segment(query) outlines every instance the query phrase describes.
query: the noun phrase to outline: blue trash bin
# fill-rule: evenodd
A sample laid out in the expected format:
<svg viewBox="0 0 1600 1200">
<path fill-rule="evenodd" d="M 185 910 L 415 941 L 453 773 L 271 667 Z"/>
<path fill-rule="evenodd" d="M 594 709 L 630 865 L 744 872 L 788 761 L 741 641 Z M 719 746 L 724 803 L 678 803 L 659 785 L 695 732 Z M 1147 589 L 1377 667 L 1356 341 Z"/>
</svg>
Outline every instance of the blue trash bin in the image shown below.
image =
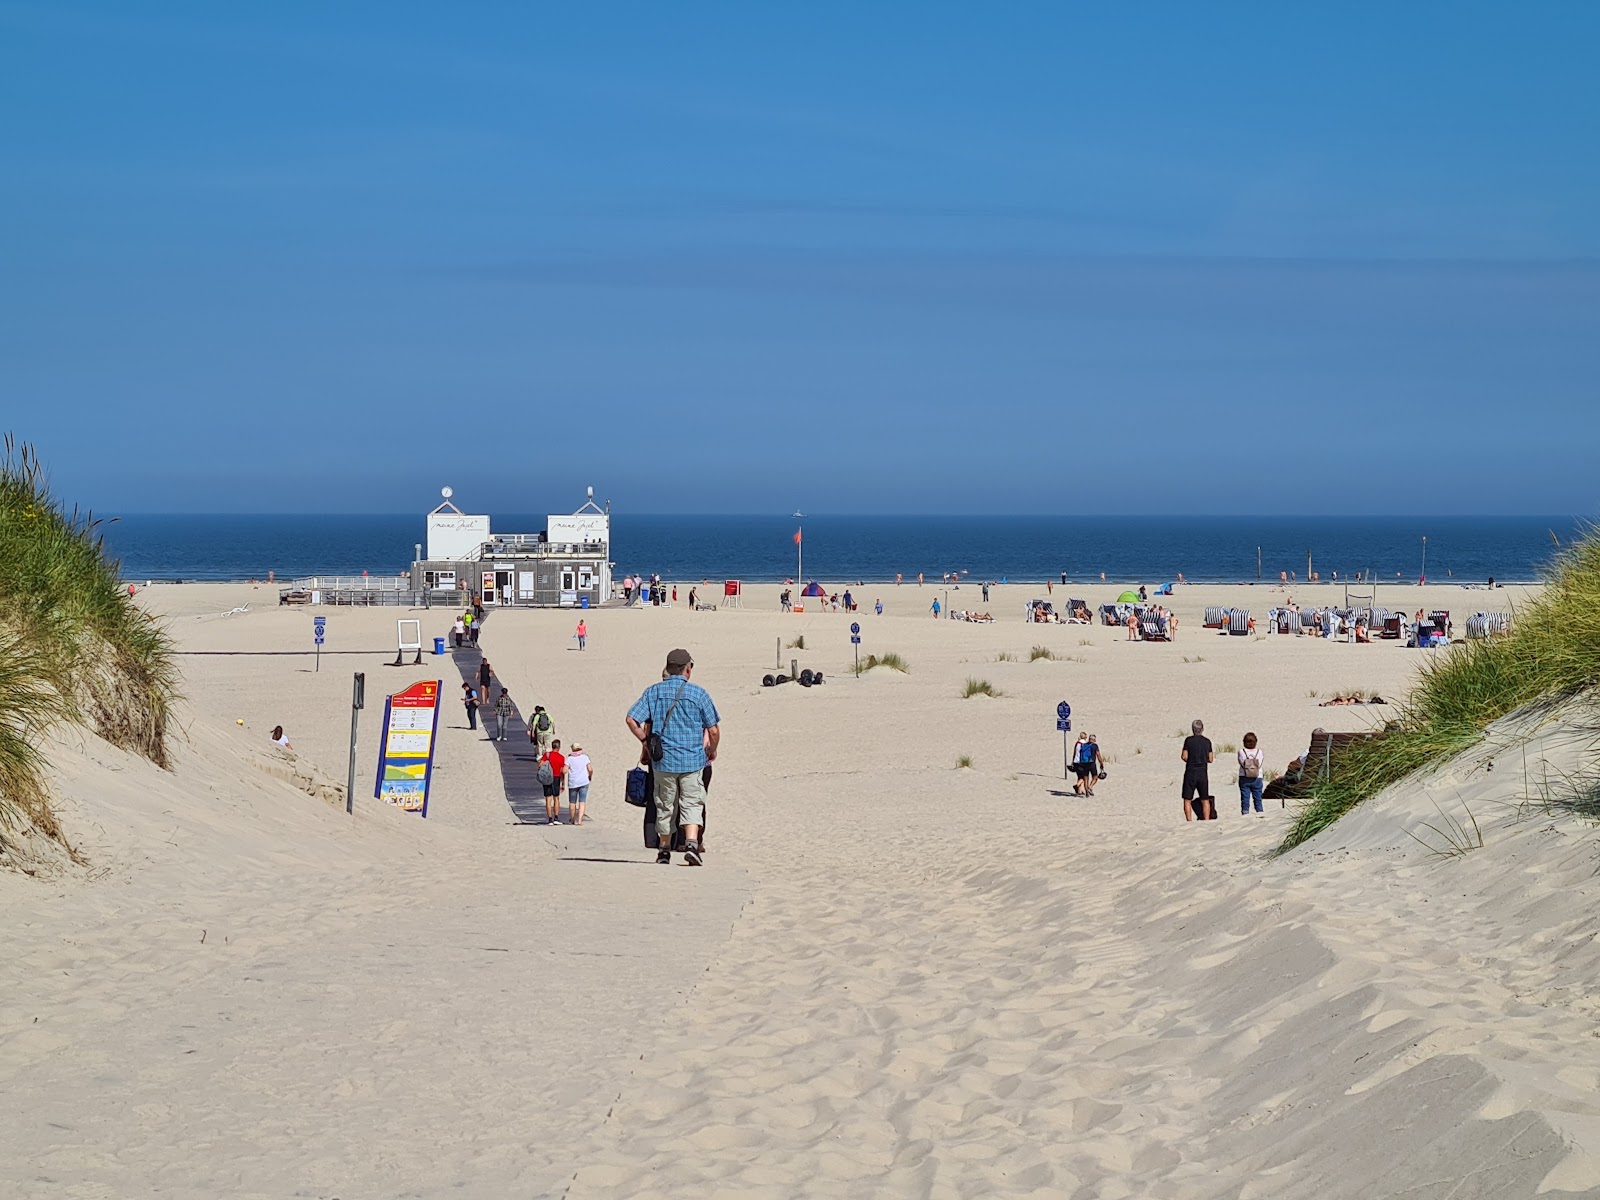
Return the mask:
<svg viewBox="0 0 1600 1200">
<path fill-rule="evenodd" d="M 446 639 L 442 636 L 434 638 L 434 655 L 445 655 L 445 649 Z"/>
<path fill-rule="evenodd" d="M 589 608 L 589 599 L 586 595 L 581 597 L 580 598 L 580 608 L 585 610 Z"/>
</svg>

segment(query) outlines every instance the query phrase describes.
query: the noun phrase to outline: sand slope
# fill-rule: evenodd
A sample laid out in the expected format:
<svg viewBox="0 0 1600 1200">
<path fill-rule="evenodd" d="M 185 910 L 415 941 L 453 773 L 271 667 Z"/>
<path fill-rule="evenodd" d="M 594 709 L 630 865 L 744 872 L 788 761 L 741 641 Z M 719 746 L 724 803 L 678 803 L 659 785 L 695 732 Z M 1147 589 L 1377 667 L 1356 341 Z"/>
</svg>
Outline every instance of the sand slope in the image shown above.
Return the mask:
<svg viewBox="0 0 1600 1200">
<path fill-rule="evenodd" d="M 550 704 L 563 736 L 583 739 L 598 767 L 591 829 L 512 826 L 488 747 L 451 714 L 429 823 L 363 803 L 353 823 L 320 792 L 342 781 L 350 668 L 390 688 L 418 673 L 382 668 L 396 613 L 330 611 L 331 642 L 367 650 L 310 674 L 303 658 L 261 654 L 189 657 L 189 736 L 170 775 L 91 744 L 60 750 L 64 816 L 92 863 L 45 880 L 0 875 L 10 954 L 0 971 L 0 1191 L 24 1196 L 239 1195 L 1430 1197 L 1600 1195 L 1600 1052 L 1593 1001 L 1594 831 L 1536 801 L 1592 751 L 1583 713 L 1508 725 L 1438 775 L 1391 790 L 1291 857 L 1271 858 L 1289 813 L 1239 819 L 1227 767 L 1213 774 L 1224 820 L 1199 826 L 1177 820 L 1177 738 L 1200 715 L 1219 744 L 1255 728 L 1275 766 L 1303 748 L 1310 727 L 1361 728 L 1382 712 L 1319 708 L 1315 691 L 1404 688 L 1420 652 L 1201 634 L 1199 608 L 1257 589 L 1197 589 L 1181 595 L 1178 646 L 1127 645 L 1115 629 L 1021 626 L 1015 588 L 987 627 L 930 621 L 906 598 L 867 624 L 868 649 L 899 649 L 913 671 L 849 678 L 844 615 L 778 616 L 758 588 L 747 610 L 595 612 L 588 653 L 571 650 L 569 613 L 499 613 L 483 643 L 518 696 Z M 705 871 L 652 866 L 617 791 L 631 748 L 619 716 L 673 644 L 692 646 L 726 725 Z M 310 615 L 274 609 L 222 618 L 233 592 L 182 588 L 160 595 L 187 650 L 303 649 Z M 1112 754 L 1111 776 L 1091 801 L 1066 796 L 1052 707 L 1062 697 Z M 1484 848 L 1447 858 L 1440 836 L 1437 805 L 1480 821 Z M 831 672 L 823 689 L 759 687 L 778 654 Z M 291 725 L 293 764 L 262 744 L 275 719 Z M 958 699 L 967 676 L 989 678 L 1004 696 Z M 994 661 L 1039 642 L 1062 661 Z M 808 650 L 776 649 L 804 630 Z"/>
</svg>

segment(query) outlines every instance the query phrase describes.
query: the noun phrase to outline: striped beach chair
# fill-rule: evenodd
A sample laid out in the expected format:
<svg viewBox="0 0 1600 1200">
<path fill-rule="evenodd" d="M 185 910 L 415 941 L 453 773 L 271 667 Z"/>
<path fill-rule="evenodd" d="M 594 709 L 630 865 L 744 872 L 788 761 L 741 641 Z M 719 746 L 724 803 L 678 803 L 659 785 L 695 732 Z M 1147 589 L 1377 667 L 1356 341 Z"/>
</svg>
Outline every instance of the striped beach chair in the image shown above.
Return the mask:
<svg viewBox="0 0 1600 1200">
<path fill-rule="evenodd" d="M 1247 636 L 1250 631 L 1250 611 L 1234 608 L 1227 611 L 1226 627 L 1230 636 Z"/>
</svg>

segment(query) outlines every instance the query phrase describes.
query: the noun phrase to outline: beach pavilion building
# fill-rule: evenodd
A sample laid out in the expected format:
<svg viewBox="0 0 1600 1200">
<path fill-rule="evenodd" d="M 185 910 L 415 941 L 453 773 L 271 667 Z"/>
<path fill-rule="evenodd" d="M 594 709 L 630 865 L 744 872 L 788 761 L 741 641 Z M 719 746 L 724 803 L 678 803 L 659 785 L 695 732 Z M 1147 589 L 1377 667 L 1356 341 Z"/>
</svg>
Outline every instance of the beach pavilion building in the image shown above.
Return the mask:
<svg viewBox="0 0 1600 1200">
<path fill-rule="evenodd" d="M 427 593 L 430 603 L 456 603 L 463 595 L 476 594 L 486 606 L 594 607 L 612 597 L 609 502 L 604 510 L 594 502 L 592 486 L 582 507 L 570 514 L 548 514 L 545 530 L 534 532 L 493 532 L 488 515 L 464 513 L 452 503 L 450 489 L 443 489 L 444 502 L 428 514 L 426 552 L 412 564 L 411 588 Z"/>
</svg>

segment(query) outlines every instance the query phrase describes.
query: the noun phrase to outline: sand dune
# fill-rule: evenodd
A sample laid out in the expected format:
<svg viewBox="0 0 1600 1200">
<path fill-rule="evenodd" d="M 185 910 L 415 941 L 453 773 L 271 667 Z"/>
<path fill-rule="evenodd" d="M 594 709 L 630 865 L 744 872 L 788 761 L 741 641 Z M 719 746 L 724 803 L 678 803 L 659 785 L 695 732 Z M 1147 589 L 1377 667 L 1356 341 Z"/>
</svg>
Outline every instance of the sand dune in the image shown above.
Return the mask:
<svg viewBox="0 0 1600 1200">
<path fill-rule="evenodd" d="M 648 1196 L 1491 1197 L 1600 1193 L 1600 1044 L 1594 1039 L 1594 832 L 1539 801 L 1591 751 L 1582 713 L 1497 729 L 1479 751 L 1380 797 L 1293 855 L 1271 858 L 1290 814 L 1238 818 L 1229 768 L 1213 772 L 1222 821 L 1185 826 L 1177 810 L 1178 740 L 1197 716 L 1220 745 L 1255 729 L 1275 767 L 1304 748 L 1310 728 L 1362 729 L 1383 710 L 1317 707 L 1334 690 L 1402 691 L 1426 652 L 1202 632 L 1205 604 L 1270 602 L 1268 588 L 1184 589 L 1176 646 L 1126 644 L 1118 629 L 1022 625 L 1028 587 L 996 589 L 993 626 L 930 620 L 932 588 L 881 588 L 887 615 L 862 617 L 865 650 L 902 652 L 912 669 L 852 678 L 844 614 L 778 615 L 775 589 L 752 589 L 745 610 L 591 612 L 589 651 L 577 653 L 567 612 L 497 613 L 483 645 L 520 702 L 549 704 L 563 737 L 582 739 L 598 767 L 591 828 L 514 825 L 490 748 L 448 709 L 432 813 L 426 824 L 369 800 L 378 709 L 366 712 L 355 819 L 342 811 L 350 670 L 366 670 L 372 697 L 426 673 L 391 667 L 394 611 L 328 609 L 330 637 L 321 672 L 285 650 L 310 650 L 309 612 L 258 606 L 265 589 L 150 588 L 186 652 L 187 736 L 170 775 L 91 743 L 58 747 L 63 817 L 90 865 L 0 879 L 9 932 L 0 1003 L 0 1191 L 21 1196 Z M 690 646 L 725 719 L 705 870 L 651 866 L 619 784 L 634 751 L 620 713 L 677 644 Z M 1111 755 L 1110 775 L 1092 801 L 1066 795 L 1053 709 L 1062 698 Z M 1470 610 L 1513 603 L 1519 593 L 1423 588 L 1380 601 Z M 1477 818 L 1484 847 L 1449 856 L 1439 809 Z M 760 687 L 780 657 L 828 672 L 824 688 Z M 292 759 L 266 745 L 265 730 L 281 721 L 296 744 Z M 968 676 L 991 680 L 1001 697 L 959 699 Z M 1026 662 L 1032 644 L 1050 645 L 1061 660 Z"/>
</svg>

